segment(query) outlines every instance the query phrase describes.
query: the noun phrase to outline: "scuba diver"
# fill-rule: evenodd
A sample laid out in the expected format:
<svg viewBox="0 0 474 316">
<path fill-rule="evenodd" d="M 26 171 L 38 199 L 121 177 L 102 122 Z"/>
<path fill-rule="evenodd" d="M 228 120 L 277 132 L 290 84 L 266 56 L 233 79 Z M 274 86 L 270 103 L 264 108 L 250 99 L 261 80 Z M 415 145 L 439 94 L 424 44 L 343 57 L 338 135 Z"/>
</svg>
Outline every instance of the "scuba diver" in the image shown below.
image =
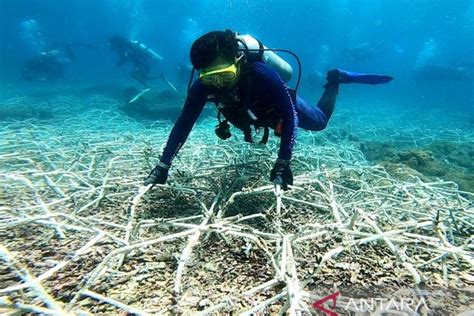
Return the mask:
<svg viewBox="0 0 474 316">
<path fill-rule="evenodd" d="M 76 57 L 71 48 L 70 44 L 64 45 L 64 50 L 55 49 L 42 52 L 35 56 L 25 61 L 22 72 L 22 76 L 26 81 L 41 80 L 41 81 L 48 80 L 54 80 L 63 78 L 66 65 L 76 61 Z"/>
<path fill-rule="evenodd" d="M 230 137 L 229 122 L 243 131 L 245 141 L 252 142 L 251 126 L 266 129 L 262 140 L 264 144 L 268 137 L 268 128 L 274 129 L 276 135 L 281 137 L 278 157 L 270 174 L 270 181 L 286 190 L 294 183 L 290 163 L 298 127 L 312 131 L 320 131 L 325 128 L 333 112 L 340 84 L 354 83 L 371 84 L 380 84 L 390 82 L 394 77 L 381 75 L 356 73 L 335 69 L 328 71 L 323 94 L 315 106 L 309 104 L 297 95 L 294 90 L 289 89 L 285 83 L 290 80 L 293 72 L 292 67 L 274 52 L 279 50 L 266 48 L 261 42 L 249 35 L 243 35 L 227 30 L 207 33 L 196 40 L 191 47 L 190 56 L 191 62 L 195 69 L 199 71 L 199 78 L 195 80 L 189 90 L 183 109 L 170 134 L 165 148 L 159 162 L 144 181 L 144 185 L 165 184 L 173 158 L 184 144 L 206 102 L 211 101 L 215 102 L 219 111 L 225 118 L 216 128 L 216 135 L 224 140 Z"/>
<path fill-rule="evenodd" d="M 118 67 L 128 62 L 133 63 L 133 69 L 130 75 L 133 78 L 143 85 L 145 88 L 149 88 L 147 82 L 150 80 L 163 77 L 162 75 L 158 76 L 150 76 L 150 72 L 154 62 L 159 62 L 164 59 L 154 51 L 143 44 L 120 36 L 115 36 L 108 39 L 111 49 L 117 52 L 118 58 L 116 65 Z"/>
</svg>

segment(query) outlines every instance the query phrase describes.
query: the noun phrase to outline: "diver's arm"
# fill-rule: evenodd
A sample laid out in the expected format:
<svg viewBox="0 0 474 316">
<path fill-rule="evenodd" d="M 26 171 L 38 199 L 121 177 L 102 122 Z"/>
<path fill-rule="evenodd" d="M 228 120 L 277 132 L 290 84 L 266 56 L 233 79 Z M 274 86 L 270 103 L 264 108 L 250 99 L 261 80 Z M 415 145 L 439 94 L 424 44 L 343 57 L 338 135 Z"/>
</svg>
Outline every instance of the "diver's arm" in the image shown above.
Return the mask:
<svg viewBox="0 0 474 316">
<path fill-rule="evenodd" d="M 193 84 L 185 102 L 183 109 L 170 134 L 167 143 L 160 161 L 166 165 L 170 165 L 173 159 L 184 144 L 191 130 L 203 109 L 207 99 L 207 90 L 197 79 Z"/>
<path fill-rule="evenodd" d="M 194 83 L 186 99 L 183 109 L 170 134 L 164 151 L 160 161 L 150 173 L 143 183 L 146 186 L 165 183 L 168 176 L 168 170 L 173 159 L 184 144 L 190 132 L 201 112 L 207 100 L 207 90 L 197 79 Z"/>
<path fill-rule="evenodd" d="M 270 102 L 278 116 L 282 119 L 282 126 L 283 128 L 278 156 L 279 159 L 289 161 L 292 156 L 292 152 L 295 141 L 298 122 L 297 115 L 293 101 L 285 84 L 278 74 L 272 69 L 262 63 L 255 63 L 254 67 L 257 84 L 260 85 L 260 89 L 269 93 Z"/>
</svg>

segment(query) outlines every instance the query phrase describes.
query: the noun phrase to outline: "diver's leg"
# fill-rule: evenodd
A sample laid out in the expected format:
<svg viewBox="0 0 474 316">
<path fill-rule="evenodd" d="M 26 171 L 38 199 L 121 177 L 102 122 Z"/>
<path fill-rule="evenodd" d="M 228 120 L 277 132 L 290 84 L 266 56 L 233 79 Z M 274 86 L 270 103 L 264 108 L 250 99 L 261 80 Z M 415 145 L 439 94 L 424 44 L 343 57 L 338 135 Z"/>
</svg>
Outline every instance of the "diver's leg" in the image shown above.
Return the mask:
<svg viewBox="0 0 474 316">
<path fill-rule="evenodd" d="M 131 77 L 137 81 L 141 84 L 142 84 L 145 89 L 149 88 L 149 86 L 147 83 L 147 79 L 148 79 L 144 73 L 139 68 L 135 68 L 131 73 Z"/>
<path fill-rule="evenodd" d="M 310 105 L 306 101 L 299 97 L 297 97 L 295 106 L 298 117 L 298 127 L 311 131 L 319 131 L 323 130 L 326 126 L 328 122 L 329 117 L 324 113 L 322 109 L 317 106 Z"/>
<path fill-rule="evenodd" d="M 335 82 L 328 82 L 324 87 L 324 91 L 316 106 L 308 104 L 306 101 L 299 97 L 297 97 L 295 107 L 297 111 L 299 120 L 299 127 L 312 131 L 319 131 L 325 128 L 333 112 L 335 107 L 339 84 Z"/>
<path fill-rule="evenodd" d="M 330 85 L 329 81 L 324 87 L 324 91 L 317 103 L 317 108 L 321 110 L 325 115 L 327 118 L 327 120 L 329 120 L 334 110 L 336 102 L 336 98 L 338 93 L 338 84 L 332 83 Z"/>
<path fill-rule="evenodd" d="M 334 110 L 339 87 L 339 84 L 346 83 L 354 83 L 369 84 L 373 85 L 386 83 L 391 81 L 394 77 L 375 74 L 369 74 L 350 72 L 339 69 L 332 69 L 327 74 L 327 82 L 324 87 L 324 91 L 317 104 L 315 107 L 307 104 L 304 100 L 297 96 L 296 104 L 295 106 L 298 114 L 299 122 L 299 127 L 307 130 L 316 131 L 324 130 Z"/>
<path fill-rule="evenodd" d="M 369 84 L 373 85 L 386 83 L 391 81 L 393 77 L 384 75 L 372 74 L 358 73 L 346 71 L 339 69 L 333 69 L 328 72 L 326 77 L 327 81 L 324 87 L 325 89 L 322 95 L 317 104 L 317 106 L 326 116 L 328 121 L 329 120 L 334 110 L 339 87 L 339 84 L 348 83 L 352 83 Z"/>
</svg>

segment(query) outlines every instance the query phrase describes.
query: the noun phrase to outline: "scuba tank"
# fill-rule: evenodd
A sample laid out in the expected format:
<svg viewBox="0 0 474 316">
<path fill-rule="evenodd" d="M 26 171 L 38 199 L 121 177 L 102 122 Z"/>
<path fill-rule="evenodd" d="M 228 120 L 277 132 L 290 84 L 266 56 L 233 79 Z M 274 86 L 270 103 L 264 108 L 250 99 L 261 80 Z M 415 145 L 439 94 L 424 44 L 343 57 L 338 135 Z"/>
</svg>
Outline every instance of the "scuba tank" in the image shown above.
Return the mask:
<svg viewBox="0 0 474 316">
<path fill-rule="evenodd" d="M 163 57 L 145 45 L 135 40 L 131 40 L 129 41 L 132 46 L 141 50 L 148 54 L 150 56 L 156 61 L 162 61 L 163 59 Z"/>
<path fill-rule="evenodd" d="M 236 38 L 238 42 L 239 46 L 239 50 L 245 53 L 249 61 L 261 61 L 266 63 L 278 73 L 285 82 L 290 81 L 293 74 L 293 70 L 291 65 L 273 51 L 269 49 L 265 46 L 258 40 L 250 35 L 241 35 L 236 32 Z"/>
</svg>

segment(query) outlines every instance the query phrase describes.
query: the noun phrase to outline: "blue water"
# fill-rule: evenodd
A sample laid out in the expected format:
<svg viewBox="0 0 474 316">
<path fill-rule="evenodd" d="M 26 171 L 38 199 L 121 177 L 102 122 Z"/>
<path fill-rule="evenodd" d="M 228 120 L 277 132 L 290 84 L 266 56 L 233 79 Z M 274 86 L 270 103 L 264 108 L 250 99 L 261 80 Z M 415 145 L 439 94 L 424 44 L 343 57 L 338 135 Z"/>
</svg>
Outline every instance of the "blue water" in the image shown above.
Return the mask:
<svg viewBox="0 0 474 316">
<path fill-rule="evenodd" d="M 76 48 L 77 62 L 69 66 L 64 80 L 55 84 L 60 85 L 66 82 L 111 83 L 128 80 L 128 71 L 114 68 L 116 57 L 106 46 L 106 39 L 113 35 L 121 35 L 141 41 L 161 54 L 166 59 L 156 69 L 173 77 L 177 64 L 189 63 L 188 57 L 190 45 L 195 38 L 208 31 L 229 28 L 242 33 L 250 33 L 270 47 L 290 48 L 301 58 L 303 69 L 302 91 L 306 89 L 307 94 L 319 94 L 306 78 L 310 72 L 324 73 L 329 68 L 340 67 L 352 70 L 388 73 L 397 78 L 391 85 L 369 92 L 362 88 L 363 93 L 380 94 L 414 105 L 422 104 L 471 112 L 474 101 L 473 85 L 474 49 L 474 3 L 469 0 L 416 0 L 386 1 L 380 0 L 342 1 L 297 1 L 292 3 L 284 1 L 179 1 L 71 0 L 0 0 L 0 73 L 2 82 L 10 83 L 21 80 L 20 70 L 25 59 L 58 42 L 79 42 L 94 45 L 95 49 Z M 416 71 L 420 64 L 437 65 L 464 68 L 469 78 L 453 78 L 448 75 L 437 80 L 427 77 L 417 78 Z M 358 47 L 365 47 L 360 55 L 347 52 Z M 346 93 L 359 94 L 351 86 Z"/>
</svg>

